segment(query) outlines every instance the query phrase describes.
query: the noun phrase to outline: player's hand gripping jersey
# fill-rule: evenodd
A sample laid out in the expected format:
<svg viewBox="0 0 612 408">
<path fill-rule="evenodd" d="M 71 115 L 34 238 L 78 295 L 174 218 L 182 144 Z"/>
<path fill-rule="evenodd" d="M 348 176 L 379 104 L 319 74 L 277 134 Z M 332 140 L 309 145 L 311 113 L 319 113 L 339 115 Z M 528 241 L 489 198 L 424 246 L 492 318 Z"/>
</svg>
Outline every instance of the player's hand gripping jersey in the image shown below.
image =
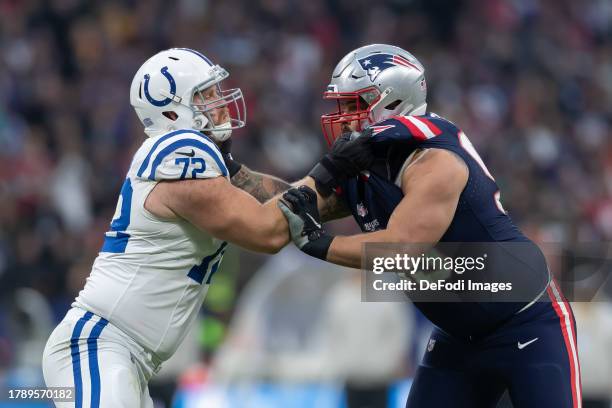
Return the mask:
<svg viewBox="0 0 612 408">
<path fill-rule="evenodd" d="M 162 136 L 147 139 L 135 154 L 123 185 L 113 220 L 86 284 L 73 304 L 110 321 L 162 360 L 167 359 L 177 348 L 198 313 L 211 280 L 222 258 L 227 243 L 218 240 L 185 221 L 159 219 L 144 208 L 146 197 L 159 182 L 166 180 L 201 179 L 228 176 L 226 167 L 216 145 L 200 132 L 192 130 L 178 130 Z"/>
<path fill-rule="evenodd" d="M 372 126 L 372 143 L 377 158 L 369 171 L 344 183 L 340 190 L 360 228 L 365 232 L 374 231 L 385 228 L 392 213 L 404 195 L 401 187 L 401 177 L 413 154 L 420 150 L 433 148 L 449 150 L 461 158 L 469 169 L 469 177 L 466 185 L 460 196 L 452 222 L 439 242 L 477 243 L 500 242 L 524 242 L 522 255 L 526 259 L 510 256 L 504 258 L 505 267 L 492 269 L 501 275 L 491 280 L 511 281 L 535 298 L 544 292 L 549 280 L 548 272 L 545 261 L 537 246 L 527 239 L 514 224 L 500 203 L 500 191 L 494 179 L 466 135 L 451 122 L 434 114 L 419 116 L 394 116 Z M 417 305 L 432 322 L 452 334 L 466 337 L 489 331 L 518 311 L 528 303 L 506 303 L 500 302 L 478 303 L 463 302 L 459 303 L 418 303 Z"/>
</svg>

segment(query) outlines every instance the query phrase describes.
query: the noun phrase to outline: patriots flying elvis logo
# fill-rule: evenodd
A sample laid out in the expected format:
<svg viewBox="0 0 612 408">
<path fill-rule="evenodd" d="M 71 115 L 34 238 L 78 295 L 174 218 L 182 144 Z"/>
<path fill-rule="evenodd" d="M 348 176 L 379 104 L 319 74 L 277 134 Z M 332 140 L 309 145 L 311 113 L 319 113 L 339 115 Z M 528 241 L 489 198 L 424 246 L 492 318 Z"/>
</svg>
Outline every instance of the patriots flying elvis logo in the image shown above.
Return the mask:
<svg viewBox="0 0 612 408">
<path fill-rule="evenodd" d="M 361 66 L 367 73 L 373 83 L 380 73 L 386 69 L 395 66 L 402 66 L 417 69 L 420 73 L 421 69 L 416 66 L 416 65 L 400 55 L 382 53 L 380 54 L 375 54 L 359 59 L 358 61 Z"/>
</svg>

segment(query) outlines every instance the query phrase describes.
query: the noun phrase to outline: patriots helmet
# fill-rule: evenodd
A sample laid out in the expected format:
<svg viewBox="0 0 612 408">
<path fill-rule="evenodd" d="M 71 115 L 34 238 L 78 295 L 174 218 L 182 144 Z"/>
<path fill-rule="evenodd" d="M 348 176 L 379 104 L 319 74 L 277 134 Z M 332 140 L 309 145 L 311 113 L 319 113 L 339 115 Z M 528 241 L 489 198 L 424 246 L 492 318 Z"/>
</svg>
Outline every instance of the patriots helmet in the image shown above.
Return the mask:
<svg viewBox="0 0 612 408">
<path fill-rule="evenodd" d="M 150 58 L 139 68 L 132 81 L 130 91 L 130 102 L 143 125 L 145 133 L 150 137 L 155 137 L 173 130 L 184 129 L 193 129 L 201 131 L 219 142 L 229 138 L 233 129 L 244 127 L 246 123 L 246 109 L 242 92 L 239 88 L 223 90 L 220 83 L 230 75 L 227 71 L 199 52 L 185 48 L 172 48 L 158 53 Z M 216 110 L 224 107 L 228 109 L 228 121 L 216 125 L 211 114 Z M 203 91 L 213 86 L 216 87 L 216 96 L 211 99 L 204 99 Z M 193 99 L 199 93 L 199 98 Z"/>
<path fill-rule="evenodd" d="M 421 115 L 426 113 L 426 102 L 427 88 L 424 74 L 425 70 L 422 64 L 410 53 L 398 47 L 384 44 L 372 44 L 355 49 L 342 58 L 333 71 L 331 81 L 323 95 L 324 99 L 336 100 L 338 104 L 338 111 L 321 116 L 321 123 L 324 136 L 330 145 L 343 131 L 347 123 L 356 122 L 358 131 L 372 124 L 396 115 Z M 355 108 L 348 112 L 342 110 L 343 103 L 354 102 Z"/>
</svg>

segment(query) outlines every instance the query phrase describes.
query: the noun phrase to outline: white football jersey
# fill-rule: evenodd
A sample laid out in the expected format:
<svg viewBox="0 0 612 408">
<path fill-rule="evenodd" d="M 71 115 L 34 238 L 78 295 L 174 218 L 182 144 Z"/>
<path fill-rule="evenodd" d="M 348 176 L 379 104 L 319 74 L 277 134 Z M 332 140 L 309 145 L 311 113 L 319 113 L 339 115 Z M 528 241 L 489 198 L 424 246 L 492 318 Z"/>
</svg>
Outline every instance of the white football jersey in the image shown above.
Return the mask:
<svg viewBox="0 0 612 408">
<path fill-rule="evenodd" d="M 163 220 L 144 209 L 145 199 L 158 182 L 164 180 L 200 179 L 229 176 L 220 152 L 215 144 L 200 132 L 193 130 L 178 130 L 165 135 L 147 139 L 135 154 L 121 191 L 116 210 L 101 251 L 95 261 L 85 286 L 76 299 L 73 305 L 90 311 L 108 320 L 162 360 L 169 358 L 180 344 L 199 311 L 212 277 L 219 266 L 227 243 L 219 240 L 183 220 Z"/>
</svg>

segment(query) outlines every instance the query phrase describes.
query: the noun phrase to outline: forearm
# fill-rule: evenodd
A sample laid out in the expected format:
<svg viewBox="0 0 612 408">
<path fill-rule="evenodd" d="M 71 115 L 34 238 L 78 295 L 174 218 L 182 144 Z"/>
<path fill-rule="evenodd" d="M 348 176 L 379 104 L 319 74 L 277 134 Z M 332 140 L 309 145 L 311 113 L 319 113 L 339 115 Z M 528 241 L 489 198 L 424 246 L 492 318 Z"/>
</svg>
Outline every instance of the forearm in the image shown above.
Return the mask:
<svg viewBox="0 0 612 408">
<path fill-rule="evenodd" d="M 255 198 L 261 203 L 264 203 L 278 194 L 291 188 L 291 184 L 279 178 L 269 175 L 253 171 L 244 165 L 240 169 L 231 179 L 231 183 L 236 187 L 246 192 Z"/>
<path fill-rule="evenodd" d="M 237 215 L 240 219 L 233 229 L 234 241 L 241 241 L 247 243 L 244 247 L 250 249 L 260 252 L 275 253 L 284 247 L 290 240 L 288 225 L 287 221 L 278 207 L 277 202 L 281 196 L 282 192 L 262 203 L 258 205 L 257 211 L 250 211 L 244 202 L 235 201 L 233 205 L 234 208 L 233 213 Z"/>
<path fill-rule="evenodd" d="M 273 252 L 277 252 L 290 242 L 291 240 L 287 221 L 278 207 L 277 202 L 281 195 L 279 195 L 269 200 L 264 204 L 262 206 L 266 225 L 265 232 L 262 234 L 264 239 L 271 243 L 272 247 L 271 248 Z"/>
<path fill-rule="evenodd" d="M 229 241 L 247 249 L 259 252 L 273 253 L 277 252 L 289 241 L 288 226 L 287 222 L 281 211 L 277 208 L 276 203 L 261 204 L 255 198 L 243 191 L 234 187 L 225 178 L 218 177 L 213 179 L 201 180 L 185 180 L 169 183 L 159 183 L 152 193 L 173 213 L 189 222 L 200 229 L 208 232 L 218 239 Z"/>
<path fill-rule="evenodd" d="M 360 234 L 349 236 L 335 236 L 328 251 L 326 260 L 339 265 L 357 268 L 361 268 L 364 246 L 367 243 L 376 243 L 403 244 L 403 251 L 409 253 L 413 256 L 426 252 L 435 243 L 412 239 L 404 234 L 400 235 L 388 229 L 373 232 Z"/>
<path fill-rule="evenodd" d="M 363 246 L 365 243 L 380 242 L 394 242 L 387 230 L 381 230 L 375 232 L 359 234 L 350 236 L 335 236 L 327 253 L 327 261 L 333 263 L 344 266 L 355 268 L 362 268 L 361 258 L 362 259 Z"/>
<path fill-rule="evenodd" d="M 277 207 L 275 202 L 270 201 L 269 203 L 255 207 L 238 203 L 232 208 L 228 208 L 224 219 L 219 223 L 209 227 L 209 231 L 218 238 L 232 242 L 246 249 L 258 252 L 275 253 L 284 247 L 290 240 L 287 223 L 285 218 Z"/>
<path fill-rule="evenodd" d="M 418 253 L 439 241 L 449 227 L 456 211 L 459 198 L 467 182 L 469 172 L 463 163 L 448 160 L 449 156 L 454 159 L 451 153 L 439 150 L 404 171 L 402 179 L 404 196 L 391 215 L 384 230 L 351 236 L 332 236 L 322 228 L 318 209 L 315 203 L 317 195 L 313 189 L 306 187 L 289 190 L 284 196 L 292 207 L 282 206 L 282 212 L 288 220 L 293 242 L 304 252 L 314 257 L 341 265 L 357 268 L 361 267 L 363 243 L 384 243 L 411 244 L 409 250 Z"/>
<path fill-rule="evenodd" d="M 256 179 L 259 186 L 257 190 L 261 192 L 265 181 L 280 181 L 278 185 L 279 193 L 269 199 L 262 205 L 268 215 L 262 217 L 262 221 L 267 222 L 267 228 L 262 228 L 263 233 L 265 240 L 275 242 L 279 250 L 283 247 L 291 240 L 288 231 L 287 221 L 278 207 L 278 201 L 282 195 L 290 186 L 286 188 L 281 183 L 286 183 L 274 177 L 259 173 L 247 169 L 243 175 L 244 179 L 248 179 L 247 184 L 254 183 Z M 340 218 L 350 214 L 350 212 L 344 203 L 335 195 L 324 198 L 319 195 L 317 202 L 321 215 L 321 219 L 324 221 Z M 307 177 L 293 183 L 292 186 L 298 186 L 305 185 L 313 189 L 316 187 L 313 178 Z M 267 196 L 275 190 L 275 187 L 269 187 L 260 195 Z"/>
<path fill-rule="evenodd" d="M 256 172 L 243 165 L 240 169 L 231 179 L 232 185 L 246 192 L 255 198 L 261 203 L 264 203 L 293 186 L 306 185 L 316 191 L 314 179 L 308 176 L 291 184 L 281 179 L 271 175 Z M 343 200 L 335 195 L 324 197 L 317 193 L 318 197 L 318 206 L 322 222 L 326 222 L 348 216 L 350 212 Z"/>
</svg>

